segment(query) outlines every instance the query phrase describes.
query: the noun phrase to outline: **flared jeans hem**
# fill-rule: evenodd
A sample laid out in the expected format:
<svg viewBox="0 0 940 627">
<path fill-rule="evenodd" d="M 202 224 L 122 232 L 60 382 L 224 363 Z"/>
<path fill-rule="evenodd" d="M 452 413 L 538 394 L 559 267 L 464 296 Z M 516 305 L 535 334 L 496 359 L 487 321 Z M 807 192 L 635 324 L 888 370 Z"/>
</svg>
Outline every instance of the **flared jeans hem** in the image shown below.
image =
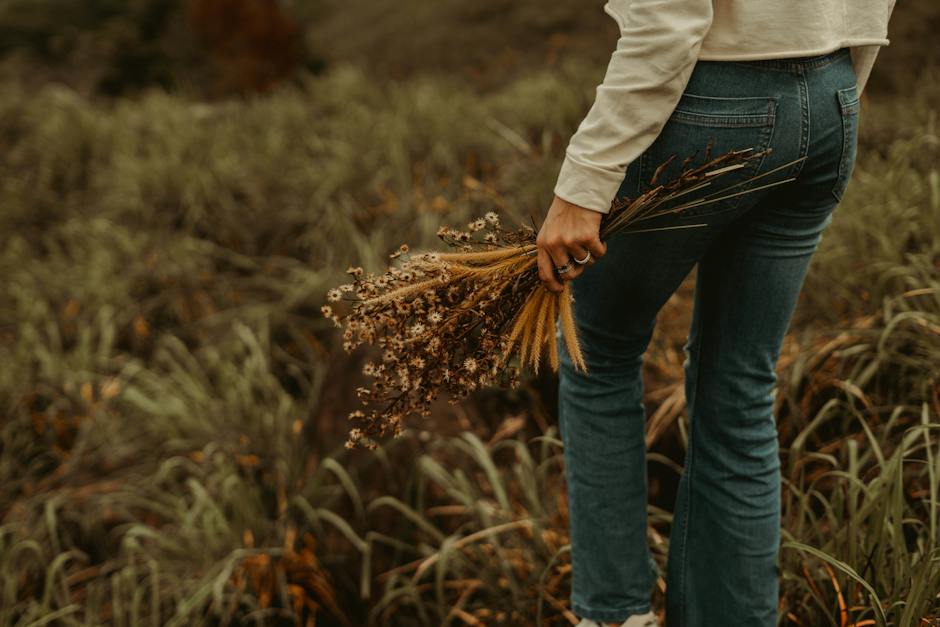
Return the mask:
<svg viewBox="0 0 940 627">
<path fill-rule="evenodd" d="M 651 611 L 651 604 L 649 603 L 638 605 L 616 610 L 592 608 L 581 604 L 576 601 L 572 601 L 571 606 L 572 612 L 579 618 L 585 618 L 597 621 L 625 621 L 631 616 L 639 614 L 644 614 Z"/>
</svg>

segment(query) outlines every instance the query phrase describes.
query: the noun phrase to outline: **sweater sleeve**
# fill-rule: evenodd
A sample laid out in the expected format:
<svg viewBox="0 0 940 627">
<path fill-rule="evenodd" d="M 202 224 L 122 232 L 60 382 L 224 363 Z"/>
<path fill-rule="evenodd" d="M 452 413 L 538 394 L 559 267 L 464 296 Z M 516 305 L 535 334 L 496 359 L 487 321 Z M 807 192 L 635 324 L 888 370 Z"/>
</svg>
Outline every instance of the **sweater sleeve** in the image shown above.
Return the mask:
<svg viewBox="0 0 940 627">
<path fill-rule="evenodd" d="M 601 84 L 596 89 L 595 101 L 568 144 L 554 190 L 555 195 L 571 203 L 607 214 L 630 163 L 654 142 L 680 99 L 691 75 L 703 40 L 711 25 L 713 17 L 712 0 L 608 0 L 603 9 L 618 23 L 620 35 Z"/>
<path fill-rule="evenodd" d="M 855 72 L 856 72 L 858 93 L 860 97 L 866 86 L 881 46 L 877 45 L 869 46 L 857 46 L 850 48 L 851 55 Z"/>
<path fill-rule="evenodd" d="M 850 49 L 853 66 L 857 77 L 857 89 L 859 96 L 863 93 L 869 79 L 879 53 L 883 45 L 870 45 L 852 46 Z M 883 19 L 884 29 L 883 35 L 886 40 L 885 45 L 889 45 L 888 34 L 887 30 L 890 18 L 896 6 L 896 0 L 888 0 L 883 6 Z"/>
</svg>

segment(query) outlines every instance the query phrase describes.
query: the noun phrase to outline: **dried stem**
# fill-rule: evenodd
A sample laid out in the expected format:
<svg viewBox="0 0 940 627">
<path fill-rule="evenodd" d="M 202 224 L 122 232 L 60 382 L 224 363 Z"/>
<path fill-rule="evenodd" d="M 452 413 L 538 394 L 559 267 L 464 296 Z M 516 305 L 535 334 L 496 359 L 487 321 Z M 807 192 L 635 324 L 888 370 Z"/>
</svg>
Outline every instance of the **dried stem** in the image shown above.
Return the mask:
<svg viewBox="0 0 940 627">
<path fill-rule="evenodd" d="M 432 402 L 443 389 L 455 403 L 476 389 L 492 385 L 518 387 L 520 367 L 528 367 L 538 374 L 545 347 L 552 372 L 559 371 L 559 334 L 577 371 L 589 372 L 577 332 L 572 303 L 571 282 L 565 281 L 562 293 L 549 292 L 538 276 L 536 230 L 525 225 L 514 231 L 503 231 L 498 215 L 493 211 L 469 223 L 467 231 L 441 226 L 437 236 L 454 250 L 447 252 L 431 251 L 409 254 L 405 244 L 388 257 L 403 261 L 399 266 L 390 265 L 381 275 L 365 274 L 359 266 L 347 269 L 354 281 L 329 290 L 328 301 L 348 303 L 352 309 L 341 318 L 327 303 L 320 310 L 343 330 L 343 349 L 350 352 L 363 343 L 375 346 L 381 354 L 379 361 L 366 361 L 362 374 L 375 378 L 371 387 L 357 387 L 357 394 L 370 409 L 350 412 L 349 420 L 359 419 L 363 426 L 351 428 L 346 446 L 376 448 L 376 438 L 388 433 L 400 436 L 404 417 L 413 414 L 429 415 Z M 797 160 L 705 195 L 692 195 L 713 185 L 722 176 L 741 169 L 767 152 L 733 151 L 710 159 L 708 147 L 703 165 L 690 168 L 691 156 L 682 161 L 680 173 L 670 181 L 656 183 L 672 160 L 659 165 L 647 191 L 635 198 L 616 199 L 599 225 L 602 240 L 619 231 L 641 232 L 699 227 L 699 223 L 647 229 L 634 228 L 643 221 L 789 182 L 789 178 L 753 187 L 752 183 L 795 164 Z"/>
</svg>

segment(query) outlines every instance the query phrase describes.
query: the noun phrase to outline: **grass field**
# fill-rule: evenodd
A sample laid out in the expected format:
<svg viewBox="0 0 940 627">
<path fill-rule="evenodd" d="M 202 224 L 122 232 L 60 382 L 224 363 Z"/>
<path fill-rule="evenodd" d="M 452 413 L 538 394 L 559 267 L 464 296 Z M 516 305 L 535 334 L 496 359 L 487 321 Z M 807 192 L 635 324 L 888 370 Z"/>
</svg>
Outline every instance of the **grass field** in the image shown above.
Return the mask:
<svg viewBox="0 0 940 627">
<path fill-rule="evenodd" d="M 399 244 L 436 247 L 438 225 L 457 225 L 495 208 L 511 224 L 543 217 L 566 142 L 589 106 L 616 34 L 607 17 L 568 0 L 542 11 L 532 3 L 406 3 L 411 12 L 385 1 L 328 6 L 306 35 L 327 53 L 324 73 L 302 73 L 263 95 L 207 100 L 154 88 L 111 100 L 7 69 L 0 97 L 0 620 L 0 625 L 570 625 L 567 515 L 552 375 L 527 376 L 520 391 L 488 390 L 455 407 L 442 402 L 435 415 L 373 452 L 342 447 L 365 352 L 347 356 L 320 306 L 351 264 L 379 272 Z M 784 532 L 781 625 L 932 625 L 940 621 L 940 143 L 940 62 L 927 37 L 940 12 L 923 0 L 905 7 L 863 102 L 859 159 L 850 187 L 815 258 L 780 362 L 778 404 L 784 479 Z M 657 560 L 665 566 L 673 492 L 683 460 L 688 424 L 680 384 L 691 284 L 687 282 L 663 310 L 647 365 L 651 515 L 650 540 Z"/>
</svg>

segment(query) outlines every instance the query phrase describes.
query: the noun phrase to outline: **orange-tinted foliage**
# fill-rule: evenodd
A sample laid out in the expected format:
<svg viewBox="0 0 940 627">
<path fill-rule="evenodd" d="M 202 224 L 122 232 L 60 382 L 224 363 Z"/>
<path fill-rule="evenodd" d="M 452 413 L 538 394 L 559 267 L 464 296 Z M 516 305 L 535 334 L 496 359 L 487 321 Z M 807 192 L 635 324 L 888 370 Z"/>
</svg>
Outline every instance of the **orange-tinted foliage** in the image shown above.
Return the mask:
<svg viewBox="0 0 940 627">
<path fill-rule="evenodd" d="M 289 74 L 301 60 L 301 28 L 281 10 L 276 0 L 192 0 L 189 4 L 189 18 L 194 31 L 212 56 L 217 69 L 217 91 L 264 91 Z"/>
</svg>

